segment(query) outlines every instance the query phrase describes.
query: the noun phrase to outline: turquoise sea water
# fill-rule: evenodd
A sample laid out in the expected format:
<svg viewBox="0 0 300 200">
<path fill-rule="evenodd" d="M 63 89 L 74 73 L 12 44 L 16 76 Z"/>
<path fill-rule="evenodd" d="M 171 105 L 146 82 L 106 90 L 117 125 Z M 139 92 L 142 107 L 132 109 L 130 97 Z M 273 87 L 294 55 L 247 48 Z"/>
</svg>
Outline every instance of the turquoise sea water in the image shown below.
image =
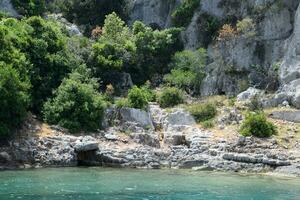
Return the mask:
<svg viewBox="0 0 300 200">
<path fill-rule="evenodd" d="M 0 172 L 0 200 L 20 199 L 27 200 L 300 200 L 300 179 L 294 178 L 282 178 L 266 176 L 243 176 L 235 174 L 231 174 L 207 172 L 201 172 L 178 170 L 143 170 L 96 168 L 59 168 L 57 169 L 44 169 L 24 171 L 8 171 Z"/>
</svg>

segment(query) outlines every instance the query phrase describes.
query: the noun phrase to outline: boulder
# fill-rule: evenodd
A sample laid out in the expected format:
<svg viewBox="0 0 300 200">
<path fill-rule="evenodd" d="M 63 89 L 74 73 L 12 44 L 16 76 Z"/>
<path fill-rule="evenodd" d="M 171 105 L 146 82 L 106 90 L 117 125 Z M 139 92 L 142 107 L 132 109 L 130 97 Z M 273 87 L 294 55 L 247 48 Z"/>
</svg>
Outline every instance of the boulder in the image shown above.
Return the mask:
<svg viewBox="0 0 300 200">
<path fill-rule="evenodd" d="M 76 141 L 76 143 L 74 147 L 75 151 L 78 152 L 95 151 L 99 149 L 98 145 L 100 144 L 93 138 L 88 136 L 84 137 L 82 137 L 84 138 L 78 141 Z"/>
<path fill-rule="evenodd" d="M 151 146 L 157 148 L 161 147 L 160 146 L 160 142 L 158 136 L 154 134 L 148 133 L 132 133 L 130 136 L 135 142 L 145 145 Z"/>
<path fill-rule="evenodd" d="M 282 120 L 287 121 L 298 123 L 300 123 L 300 111 L 275 111 L 270 114 L 270 117 L 274 119 L 278 119 Z"/>
<path fill-rule="evenodd" d="M 135 125 L 143 128 L 152 130 L 154 129 L 154 125 L 153 124 L 149 113 L 143 110 L 131 108 L 122 108 L 119 113 L 120 115 L 121 124 L 122 123 L 131 122 L 135 123 Z"/>
<path fill-rule="evenodd" d="M 175 112 L 169 113 L 163 121 L 163 127 L 165 130 L 169 129 L 173 127 L 180 126 L 191 126 L 196 125 L 195 119 L 194 119 L 192 115 L 182 109 L 178 109 L 180 110 L 176 110 Z"/>
<path fill-rule="evenodd" d="M 260 96 L 264 94 L 264 91 L 262 90 L 257 89 L 252 87 L 249 88 L 245 91 L 237 95 L 237 100 L 239 101 L 243 101 L 252 100 L 250 99 L 256 96 Z"/>
<path fill-rule="evenodd" d="M 7 163 L 11 161 L 12 160 L 10 155 L 6 152 L 0 152 L 0 163 Z"/>
<path fill-rule="evenodd" d="M 185 136 L 182 132 L 165 132 L 164 137 L 164 143 L 167 144 L 176 146 L 177 145 L 186 145 L 186 141 Z"/>
</svg>

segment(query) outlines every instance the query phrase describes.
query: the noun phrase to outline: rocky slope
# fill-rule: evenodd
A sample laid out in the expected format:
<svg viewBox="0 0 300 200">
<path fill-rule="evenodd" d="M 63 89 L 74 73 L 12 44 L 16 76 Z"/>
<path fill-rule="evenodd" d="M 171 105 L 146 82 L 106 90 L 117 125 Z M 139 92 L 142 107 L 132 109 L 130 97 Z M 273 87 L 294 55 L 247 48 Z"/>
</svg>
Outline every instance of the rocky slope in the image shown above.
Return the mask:
<svg viewBox="0 0 300 200">
<path fill-rule="evenodd" d="M 64 130 L 54 127 L 46 127 L 33 119 L 27 123 L 27 128 L 22 131 L 22 137 L 14 139 L 7 147 L 0 148 L 0 169 L 59 166 L 76 166 L 80 165 L 143 168 L 181 168 L 199 170 L 213 170 L 243 172 L 263 173 L 268 172 L 300 176 L 300 141 L 289 142 L 289 147 L 282 144 L 278 138 L 262 139 L 241 137 L 234 129 L 224 128 L 233 125 L 238 125 L 242 119 L 240 112 L 235 109 L 221 111 L 218 120 L 219 127 L 214 130 L 204 130 L 196 124 L 192 116 L 181 108 L 176 108 L 171 111 L 162 109 L 157 104 L 151 104 L 149 113 L 141 110 L 125 108 L 120 110 L 114 108 L 107 110 L 105 121 L 106 130 L 87 135 L 70 135 Z"/>
</svg>

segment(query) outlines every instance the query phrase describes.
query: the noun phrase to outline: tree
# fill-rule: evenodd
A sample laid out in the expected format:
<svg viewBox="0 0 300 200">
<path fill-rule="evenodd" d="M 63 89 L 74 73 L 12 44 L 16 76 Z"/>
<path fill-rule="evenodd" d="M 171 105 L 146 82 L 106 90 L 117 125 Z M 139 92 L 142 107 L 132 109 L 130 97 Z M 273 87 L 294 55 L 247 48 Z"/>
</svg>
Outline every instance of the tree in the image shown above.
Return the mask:
<svg viewBox="0 0 300 200">
<path fill-rule="evenodd" d="M 181 52 L 177 52 L 172 59 L 171 63 L 169 65 L 170 70 L 171 68 L 171 73 L 166 75 L 164 78 L 166 82 L 170 84 L 179 88 L 185 89 L 187 91 L 191 90 L 195 92 L 199 92 L 202 81 L 204 79 L 205 75 L 206 58 L 207 58 L 206 50 L 201 48 L 200 50 L 194 51 L 186 50 Z"/>
<path fill-rule="evenodd" d="M 29 96 L 28 92 L 30 85 L 27 81 L 22 81 L 20 77 L 19 72 L 10 65 L 8 65 L 1 61 L 0 64 L 0 106 L 1 104 L 0 111 L 0 138 L 9 137 L 12 132 L 21 125 L 26 116 L 27 109 L 29 105 Z"/>
<path fill-rule="evenodd" d="M 168 70 L 167 66 L 175 52 L 182 49 L 182 44 L 180 41 L 180 35 L 181 29 L 177 28 L 173 28 L 167 29 L 161 31 L 153 30 L 149 27 L 145 26 L 142 22 L 136 21 L 133 26 L 134 39 L 137 53 L 136 57 L 137 61 L 135 66 L 131 67 L 129 70 L 133 76 L 137 83 L 141 84 L 150 79 L 156 74 L 165 74 Z"/>
<path fill-rule="evenodd" d="M 30 16 L 43 15 L 46 10 L 46 4 L 45 0 L 12 0 L 12 2 L 17 11 L 22 15 L 26 16 Z"/>
<path fill-rule="evenodd" d="M 72 68 L 76 68 L 76 61 L 74 61 L 67 50 L 66 45 L 66 36 L 62 32 L 60 27 L 55 22 L 46 21 L 39 17 L 32 17 L 28 19 L 27 18 L 26 23 L 31 26 L 32 29 L 29 34 L 30 36 L 29 44 L 28 48 L 24 50 L 32 65 L 32 70 L 30 71 L 30 75 L 32 86 L 32 96 L 33 98 L 32 107 L 35 112 L 39 113 L 46 99 L 52 96 L 52 91 L 57 88 L 60 84 L 63 78 L 70 72 Z"/>
<path fill-rule="evenodd" d="M 68 129 L 72 132 L 81 131 L 94 131 L 101 127 L 101 122 L 103 115 L 104 109 L 106 104 L 102 95 L 98 91 L 99 85 L 97 79 L 91 78 L 91 73 L 83 66 L 81 66 L 72 73 L 66 78 L 55 92 L 54 98 L 50 99 L 45 103 L 43 111 L 45 121 L 52 124 L 57 124 L 63 127 Z"/>
</svg>

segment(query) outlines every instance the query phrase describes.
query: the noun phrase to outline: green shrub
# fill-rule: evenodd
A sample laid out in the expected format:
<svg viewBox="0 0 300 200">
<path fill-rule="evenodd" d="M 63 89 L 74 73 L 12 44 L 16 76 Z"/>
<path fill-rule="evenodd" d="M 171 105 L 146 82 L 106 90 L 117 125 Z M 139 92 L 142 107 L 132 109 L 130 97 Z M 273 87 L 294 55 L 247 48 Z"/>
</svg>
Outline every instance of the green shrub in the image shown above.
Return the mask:
<svg viewBox="0 0 300 200">
<path fill-rule="evenodd" d="M 180 89 L 173 87 L 165 87 L 167 88 L 163 88 L 160 95 L 159 96 L 158 101 L 161 107 L 165 108 L 167 107 L 171 107 L 175 106 L 184 102 L 184 97 L 183 93 Z"/>
<path fill-rule="evenodd" d="M 156 101 L 156 94 L 150 87 L 150 82 L 147 81 L 146 84 L 141 87 L 142 92 L 146 95 L 146 98 L 148 102 L 152 102 Z"/>
<path fill-rule="evenodd" d="M 46 10 L 46 4 L 45 0 L 12 0 L 12 3 L 18 12 L 22 15 L 27 16 L 31 16 L 42 15 Z"/>
<path fill-rule="evenodd" d="M 26 116 L 27 109 L 29 105 L 29 96 L 28 92 L 29 88 L 29 83 L 27 82 L 21 81 L 19 74 L 16 69 L 14 69 L 10 66 L 0 62 L 0 121 L 0 138 L 4 137 L 8 137 L 11 133 L 13 131 L 21 125 Z"/>
<path fill-rule="evenodd" d="M 133 88 L 129 90 L 128 95 L 128 99 L 130 107 L 138 109 L 146 109 L 148 104 L 147 93 L 141 89 L 136 86 L 133 87 Z"/>
<path fill-rule="evenodd" d="M 200 0 L 184 0 L 175 10 L 172 14 L 172 18 L 173 22 L 176 26 L 183 27 L 187 26 L 190 22 L 194 14 L 194 11 L 198 8 L 200 4 Z"/>
<path fill-rule="evenodd" d="M 272 123 L 267 121 L 265 114 L 261 112 L 257 113 L 249 113 L 247 114 L 243 123 L 240 129 L 240 134 L 244 136 L 254 136 L 262 138 L 269 137 L 277 133 L 277 129 L 275 125 Z"/>
<path fill-rule="evenodd" d="M 188 91 L 200 91 L 200 88 L 202 81 L 205 77 L 205 73 L 204 68 L 206 64 L 207 56 L 206 50 L 202 48 L 198 49 L 200 50 L 194 51 L 187 50 L 175 53 L 169 65 L 170 70 L 171 68 L 171 73 L 166 75 L 163 79 L 169 84 Z"/>
<path fill-rule="evenodd" d="M 130 107 L 130 106 L 129 102 L 127 98 L 119 98 L 121 99 L 117 99 L 115 103 L 116 107 L 119 108 Z"/>
<path fill-rule="evenodd" d="M 188 107 L 188 111 L 193 115 L 197 122 L 202 122 L 213 119 L 217 114 L 217 110 L 216 105 L 215 105 L 211 103 L 205 103 L 203 104 L 195 104 Z"/>
<path fill-rule="evenodd" d="M 203 121 L 201 124 L 203 128 L 208 129 L 212 128 L 216 125 L 215 124 L 213 120 L 205 120 L 207 121 Z"/>
<path fill-rule="evenodd" d="M 54 98 L 49 100 L 45 103 L 43 112 L 45 121 L 51 124 L 57 124 L 63 127 L 68 129 L 72 132 L 81 131 L 81 130 L 88 131 L 94 131 L 101 127 L 101 122 L 106 104 L 102 96 L 98 91 L 99 86 L 96 79 L 91 78 L 89 71 L 84 67 L 80 67 L 72 73 L 69 77 L 65 79 L 56 91 Z"/>
<path fill-rule="evenodd" d="M 256 27 L 255 24 L 251 18 L 247 17 L 242 20 L 237 22 L 237 32 L 243 35 L 247 38 L 250 38 L 255 36 L 256 34 L 256 29 L 255 31 Z"/>
</svg>

